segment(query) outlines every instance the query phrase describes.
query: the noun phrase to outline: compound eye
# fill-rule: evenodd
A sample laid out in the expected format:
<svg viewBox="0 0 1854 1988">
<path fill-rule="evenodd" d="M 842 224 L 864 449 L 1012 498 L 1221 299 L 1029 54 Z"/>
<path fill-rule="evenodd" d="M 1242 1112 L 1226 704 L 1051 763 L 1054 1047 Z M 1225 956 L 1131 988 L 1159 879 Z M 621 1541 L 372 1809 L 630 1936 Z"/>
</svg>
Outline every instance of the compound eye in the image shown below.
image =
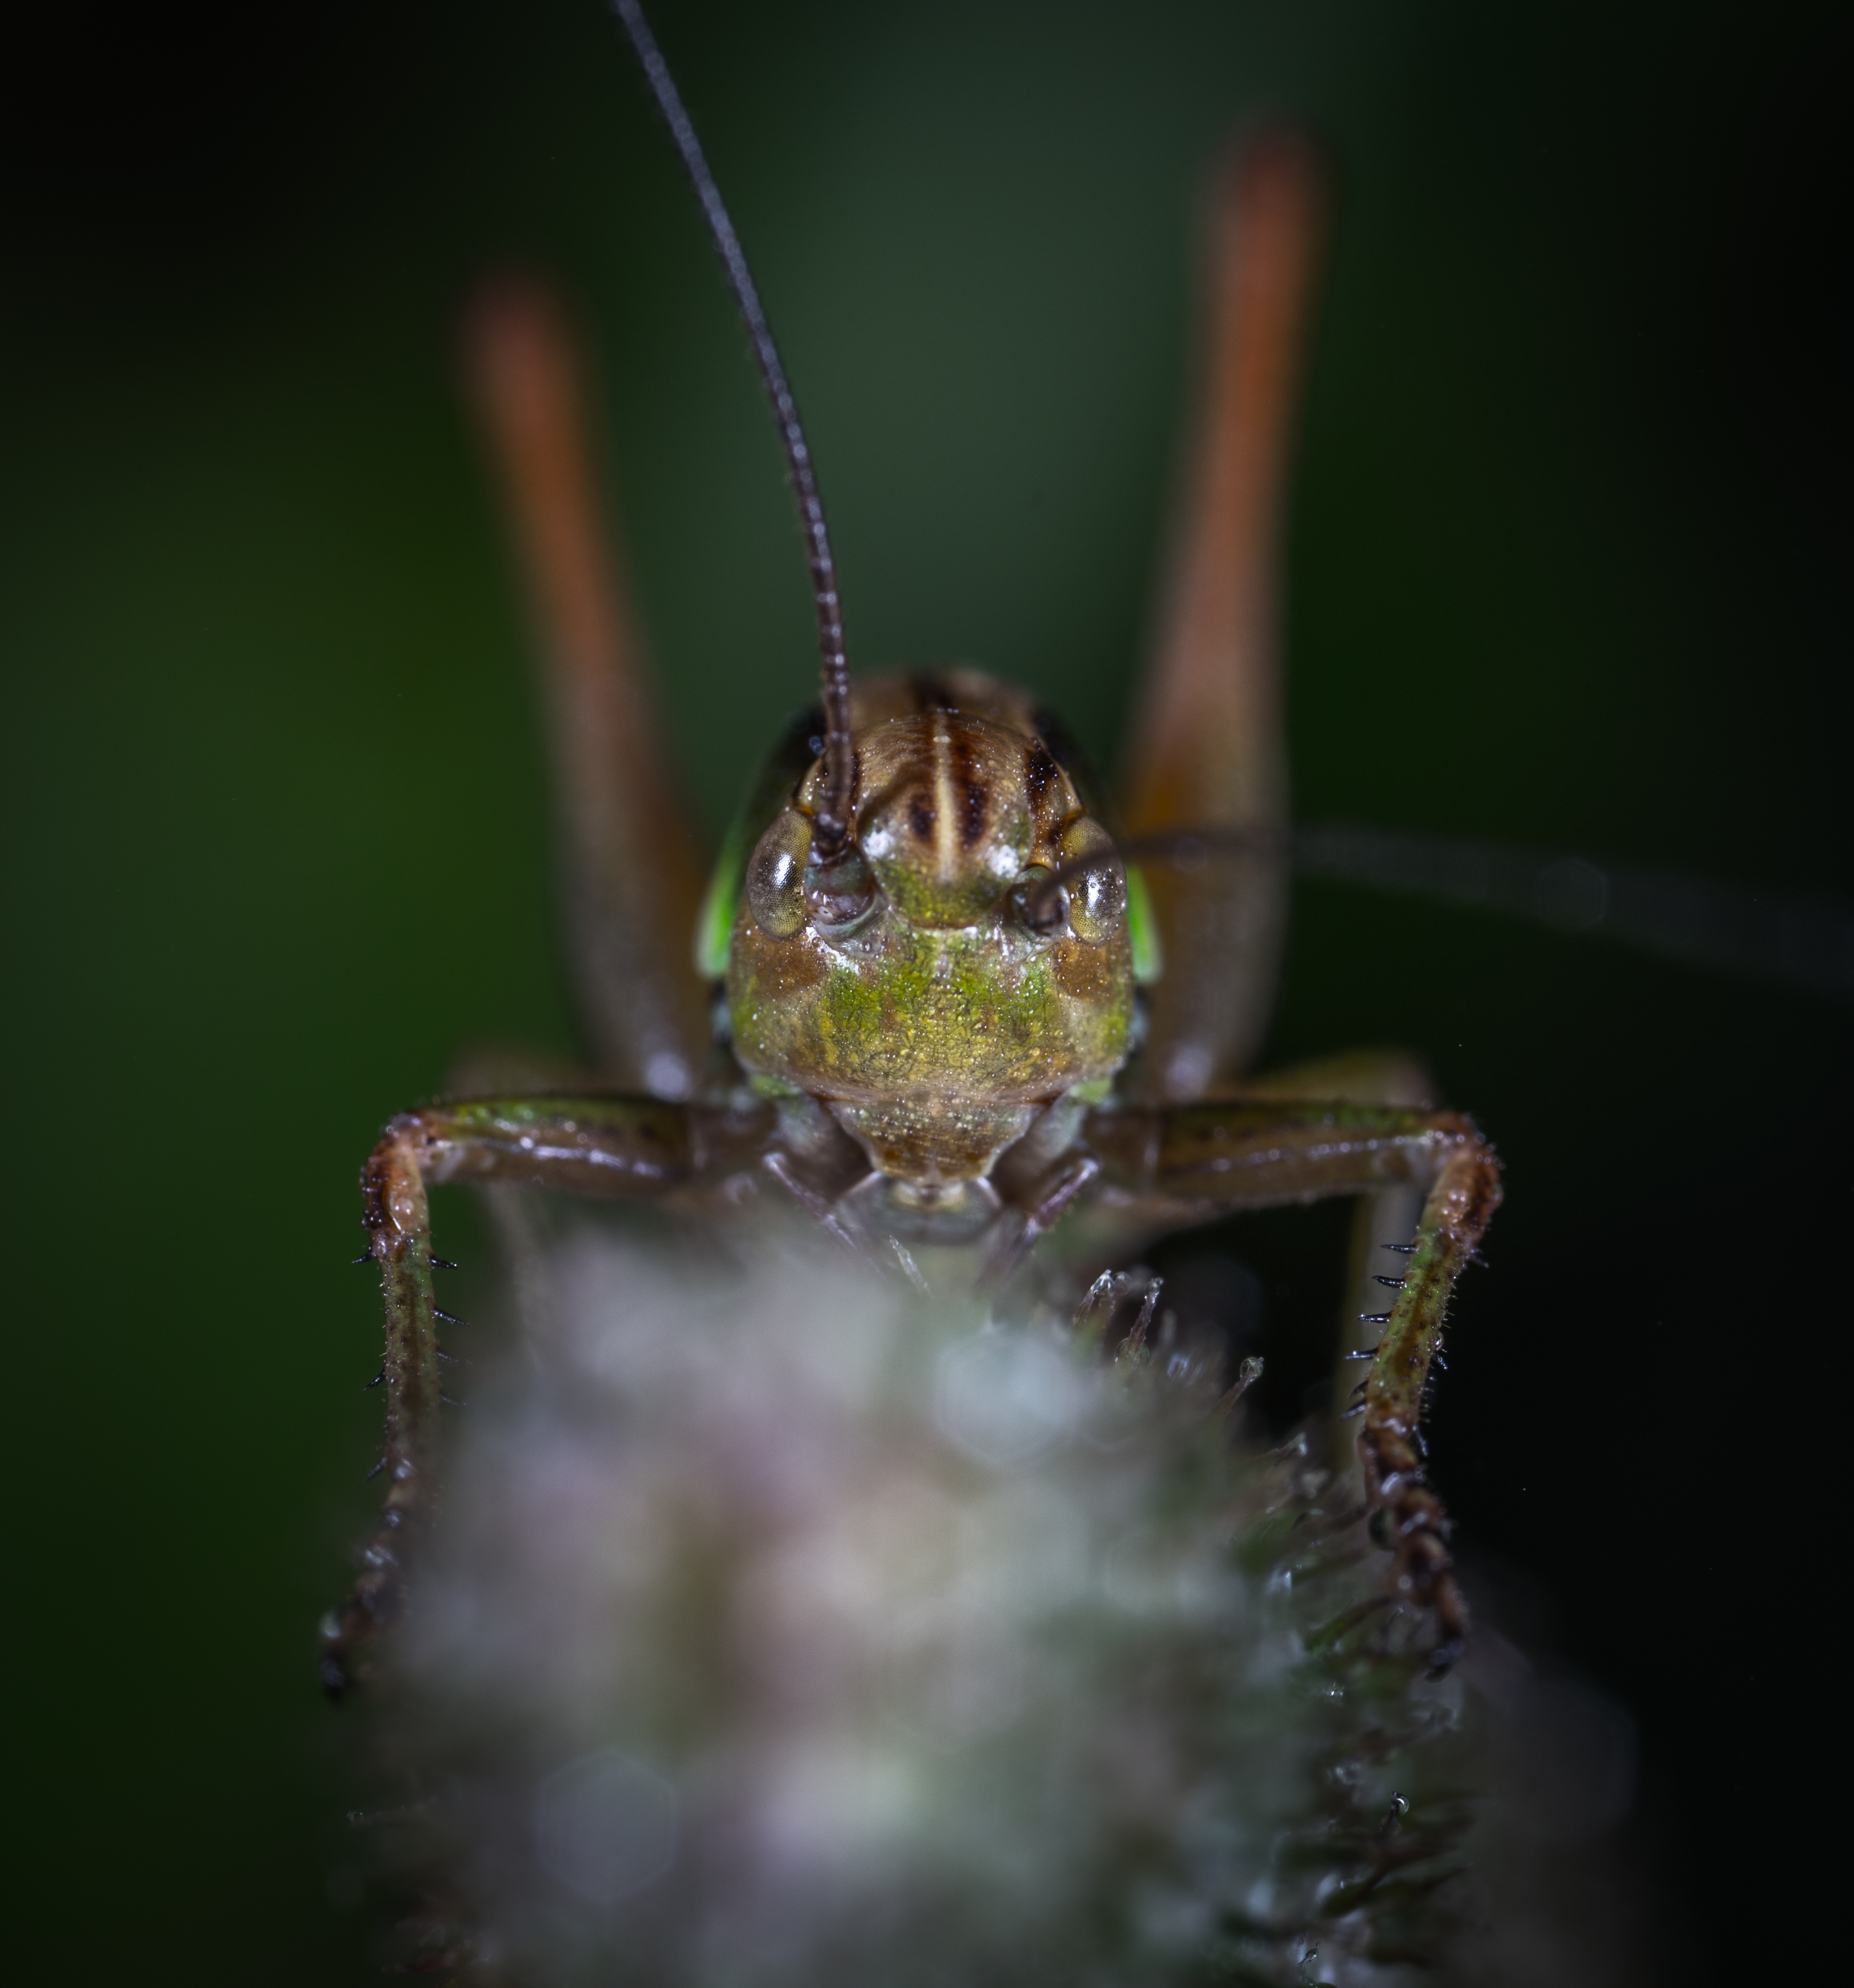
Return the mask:
<svg viewBox="0 0 1854 1988">
<path fill-rule="evenodd" d="M 1125 918 L 1127 891 L 1125 869 L 1113 850 L 1112 839 L 1098 822 L 1084 815 L 1070 825 L 1061 840 L 1060 854 L 1070 928 L 1078 940 L 1090 945 L 1103 944 L 1121 928 Z"/>
<path fill-rule="evenodd" d="M 1027 866 L 1010 894 L 1010 910 L 1018 921 L 1039 936 L 1047 937 L 1061 931 L 1067 918 L 1070 894 L 1057 880 L 1055 871 L 1043 864 Z"/>
<path fill-rule="evenodd" d="M 804 865 L 810 847 L 812 830 L 808 817 L 788 807 L 768 827 L 754 848 L 747 867 L 745 885 L 747 907 L 756 923 L 770 937 L 790 938 L 804 925 L 807 910 L 804 882 Z"/>
<path fill-rule="evenodd" d="M 840 935 L 861 922 L 875 906 L 877 884 L 869 866 L 858 849 L 851 845 L 829 861 L 810 864 L 804 872 L 804 890 L 819 934 L 827 938 Z"/>
</svg>

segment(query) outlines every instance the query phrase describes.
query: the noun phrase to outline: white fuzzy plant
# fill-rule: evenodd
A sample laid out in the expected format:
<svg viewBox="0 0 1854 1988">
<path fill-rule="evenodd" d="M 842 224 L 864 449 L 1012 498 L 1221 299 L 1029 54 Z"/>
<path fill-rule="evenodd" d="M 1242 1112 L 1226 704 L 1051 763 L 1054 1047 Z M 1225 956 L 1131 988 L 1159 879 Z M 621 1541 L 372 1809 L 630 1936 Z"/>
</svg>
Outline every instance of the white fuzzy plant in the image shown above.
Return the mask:
<svg viewBox="0 0 1854 1988">
<path fill-rule="evenodd" d="M 413 1891 L 415 1963 L 459 1982 L 791 1988 L 834 1983 L 1386 1983 L 1442 1977 L 1520 1982 L 1623 1979 L 1624 1940 L 1588 1892 L 1566 1892 L 1566 1848 L 1626 1805 L 1626 1722 L 1575 1687 L 1547 1688 L 1496 1638 L 1445 1679 L 1426 1675 L 1426 1625 L 1389 1603 L 1351 1480 L 1324 1467 L 1308 1432 L 1270 1449 L 1244 1439 L 1240 1401 L 1159 1319 L 1129 1334 L 1125 1280 L 1080 1327 L 1049 1316 L 998 1319 L 823 1257 L 817 1238 L 756 1232 L 749 1256 L 702 1257 L 583 1223 L 522 1256 L 522 1351 L 482 1379 L 452 1459 L 443 1521 L 374 1699 L 382 1757 L 404 1804 L 366 1838 Z"/>
</svg>

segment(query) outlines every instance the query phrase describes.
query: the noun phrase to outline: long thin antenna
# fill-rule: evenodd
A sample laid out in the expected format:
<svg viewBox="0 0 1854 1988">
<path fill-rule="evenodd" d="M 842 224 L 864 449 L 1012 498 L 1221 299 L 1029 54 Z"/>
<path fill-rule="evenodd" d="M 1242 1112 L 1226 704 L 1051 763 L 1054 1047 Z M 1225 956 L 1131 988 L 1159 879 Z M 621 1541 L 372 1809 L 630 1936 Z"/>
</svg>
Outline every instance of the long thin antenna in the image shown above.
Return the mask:
<svg viewBox="0 0 1854 1988">
<path fill-rule="evenodd" d="M 615 12 L 639 60 L 696 193 L 736 298 L 777 425 L 807 539 L 821 655 L 826 775 L 824 803 L 814 821 L 814 844 L 825 857 L 840 851 L 849 839 L 854 773 L 848 668 L 834 558 L 811 456 L 792 393 L 744 252 L 680 94 L 638 0 L 613 0 Z"/>
</svg>

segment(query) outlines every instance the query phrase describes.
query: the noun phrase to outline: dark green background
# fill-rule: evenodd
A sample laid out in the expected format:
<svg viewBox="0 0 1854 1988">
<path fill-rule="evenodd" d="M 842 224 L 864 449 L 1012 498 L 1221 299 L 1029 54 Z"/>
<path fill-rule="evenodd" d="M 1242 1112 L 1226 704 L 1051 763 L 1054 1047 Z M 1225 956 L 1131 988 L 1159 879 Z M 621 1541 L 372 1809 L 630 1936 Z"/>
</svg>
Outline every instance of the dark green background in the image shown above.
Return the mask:
<svg viewBox="0 0 1854 1988">
<path fill-rule="evenodd" d="M 376 1425 L 373 1280 L 354 1270 L 356 1165 L 384 1116 L 438 1085 L 455 1046 L 482 1036 L 570 1043 L 548 909 L 544 796 L 517 604 L 452 363 L 456 306 L 479 272 L 514 261 L 560 274 L 595 329 L 636 569 L 683 760 L 711 825 L 811 669 L 804 574 L 771 436 L 711 255 L 621 46 L 595 0 L 513 5 L 76 10 L 7 31 L 0 365 L 0 641 L 5 693 L 8 1182 L 8 1946 L 36 1979 L 283 1983 L 368 1980 L 363 1925 L 329 1901 L 340 1802 L 312 1661 L 316 1614 L 341 1588 Z M 860 660 L 969 658 L 1047 691 L 1110 759 L 1156 559 L 1182 378 L 1193 186 L 1220 133 L 1261 112 L 1310 119 L 1338 162 L 1341 191 L 1296 486 L 1289 609 L 1294 773 L 1302 815 L 1511 838 L 1767 884 L 1848 888 L 1849 41 L 1829 8 L 1484 5 L 1467 0 L 838 5 L 661 0 L 658 22 L 755 259 L 823 465 Z M 1527 1570 L 1555 1600 L 1558 1639 L 1641 1721 L 1645 1851 L 1696 1942 L 1682 1979 L 1802 1963 L 1802 1914 L 1828 1867 L 1799 1816 L 1841 1713 L 1816 1614 L 1845 1580 L 1844 1421 L 1850 1010 L 1472 916 L 1322 884 L 1301 891 L 1274 1054 L 1395 1040 L 1421 1049 L 1502 1146 L 1511 1195 L 1464 1303 L 1437 1423 L 1440 1475 L 1471 1547 Z"/>
</svg>

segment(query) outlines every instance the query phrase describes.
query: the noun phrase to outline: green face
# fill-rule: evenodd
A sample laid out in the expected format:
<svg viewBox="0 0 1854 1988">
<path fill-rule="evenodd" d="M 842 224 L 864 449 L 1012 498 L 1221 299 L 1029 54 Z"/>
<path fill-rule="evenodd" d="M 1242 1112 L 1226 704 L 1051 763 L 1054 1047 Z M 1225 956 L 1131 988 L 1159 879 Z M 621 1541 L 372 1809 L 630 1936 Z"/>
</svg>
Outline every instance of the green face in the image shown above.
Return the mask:
<svg viewBox="0 0 1854 1988">
<path fill-rule="evenodd" d="M 1105 1083 L 1129 1048 L 1135 979 L 1124 874 L 1116 860 L 1075 867 L 1111 844 L 1034 731 L 996 695 L 981 698 L 969 694 L 864 725 L 858 732 L 858 803 L 851 847 L 831 864 L 816 861 L 810 831 L 821 774 L 815 766 L 761 835 L 747 861 L 728 949 L 727 986 L 736 1056 L 760 1079 L 804 1090 L 825 1104 L 882 1175 L 928 1191 L 986 1178 L 999 1154 L 1076 1087 Z"/>
</svg>

